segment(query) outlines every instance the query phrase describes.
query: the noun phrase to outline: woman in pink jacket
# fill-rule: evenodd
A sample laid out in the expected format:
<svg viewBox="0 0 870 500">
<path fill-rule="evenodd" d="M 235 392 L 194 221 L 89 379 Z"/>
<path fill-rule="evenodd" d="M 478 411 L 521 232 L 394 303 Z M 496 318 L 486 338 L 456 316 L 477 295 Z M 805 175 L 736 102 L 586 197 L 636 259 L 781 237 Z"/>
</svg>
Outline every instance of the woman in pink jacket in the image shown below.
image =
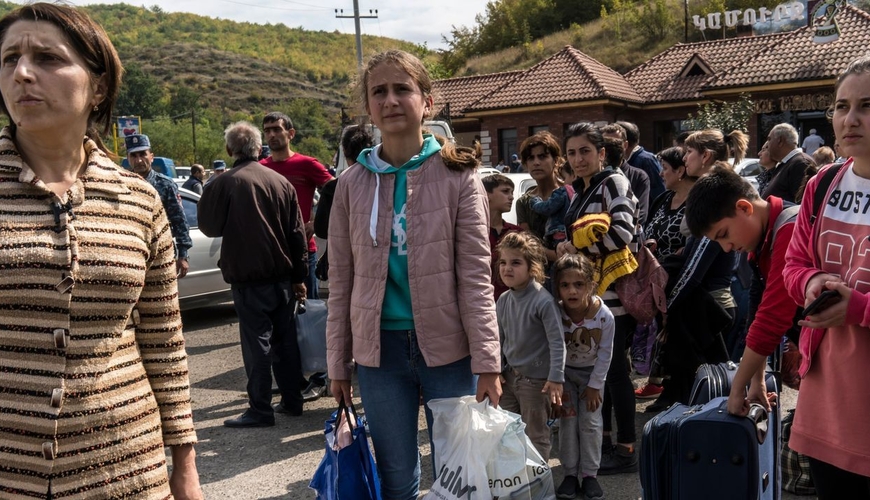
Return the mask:
<svg viewBox="0 0 870 500">
<path fill-rule="evenodd" d="M 867 364 L 870 359 L 870 220 L 868 213 L 870 198 L 870 56 L 864 56 L 850 64 L 837 80 L 832 122 L 837 139 L 845 155 L 852 157 L 837 172 L 829 186 L 818 214 L 812 214 L 814 195 L 829 169 L 823 169 L 807 184 L 794 232 L 786 256 L 784 278 L 788 292 L 794 300 L 807 306 L 825 290 L 836 290 L 838 297 L 826 307 L 801 321 L 800 350 L 804 358 L 800 370 L 803 379 L 789 446 L 810 457 L 811 469 L 819 499 L 870 499 L 870 434 L 866 431 L 870 405 Z"/>
<path fill-rule="evenodd" d="M 489 217 L 486 193 L 476 173 L 477 162 L 470 149 L 460 151 L 451 144 L 440 145 L 433 136 L 423 133 L 423 122 L 433 109 L 432 84 L 426 69 L 416 57 L 397 50 L 376 55 L 362 72 L 356 94 L 382 135 L 382 144 L 363 151 L 337 184 L 329 225 L 330 287 L 327 344 L 328 371 L 335 400 L 352 402 L 351 376 L 356 362 L 360 389 L 375 452 L 384 499 L 416 499 L 419 492 L 420 465 L 417 441 L 420 400 L 476 394 L 479 402 L 487 396 L 495 406 L 500 398 L 500 350 L 490 274 Z M 431 430 L 432 416 L 427 406 L 426 417 Z"/>
</svg>

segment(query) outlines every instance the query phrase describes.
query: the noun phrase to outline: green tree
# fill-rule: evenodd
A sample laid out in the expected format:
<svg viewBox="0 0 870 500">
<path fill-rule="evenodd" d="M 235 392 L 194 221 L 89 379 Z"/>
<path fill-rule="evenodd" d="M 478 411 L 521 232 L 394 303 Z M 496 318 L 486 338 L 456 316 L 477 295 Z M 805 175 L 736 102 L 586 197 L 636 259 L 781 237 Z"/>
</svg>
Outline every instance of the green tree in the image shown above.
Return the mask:
<svg viewBox="0 0 870 500">
<path fill-rule="evenodd" d="M 747 131 L 750 120 L 754 113 L 755 105 L 748 94 L 740 94 L 738 100 L 733 102 L 712 102 L 699 106 L 697 114 L 688 114 L 687 120 L 691 129 L 697 130 L 710 129 L 718 129 L 726 133 L 735 130 Z"/>
<path fill-rule="evenodd" d="M 169 103 L 167 111 L 170 117 L 177 120 L 183 118 L 185 115 L 190 116 L 191 111 L 199 112 L 201 108 L 199 100 L 202 94 L 196 90 L 190 87 L 181 85 L 176 85 L 171 88 Z"/>
<path fill-rule="evenodd" d="M 127 65 L 116 104 L 115 110 L 118 115 L 137 115 L 147 119 L 156 117 L 164 112 L 163 99 L 163 91 L 156 79 L 141 69 L 139 65 L 133 63 Z"/>
<path fill-rule="evenodd" d="M 673 30 L 676 22 L 672 10 L 668 8 L 666 0 L 648 0 L 644 2 L 642 10 L 635 15 L 634 23 L 634 28 L 644 34 L 648 41 L 655 42 L 663 39 Z"/>
</svg>

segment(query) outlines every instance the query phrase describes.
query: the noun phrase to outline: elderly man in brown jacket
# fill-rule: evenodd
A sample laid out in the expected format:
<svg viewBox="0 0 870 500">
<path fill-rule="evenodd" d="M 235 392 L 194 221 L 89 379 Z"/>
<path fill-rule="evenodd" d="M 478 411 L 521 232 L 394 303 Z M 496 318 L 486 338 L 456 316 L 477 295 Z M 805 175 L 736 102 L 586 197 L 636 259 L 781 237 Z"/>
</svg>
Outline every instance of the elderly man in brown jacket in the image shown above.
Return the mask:
<svg viewBox="0 0 870 500">
<path fill-rule="evenodd" d="M 304 282 L 307 275 L 307 240 L 295 190 L 290 182 L 281 175 L 259 164 L 257 160 L 262 143 L 259 130 L 249 122 L 239 122 L 229 126 L 225 132 L 227 151 L 235 160 L 232 170 L 215 179 L 204 192 L 199 204 L 199 228 L 207 236 L 223 238 L 219 263 L 224 279 L 231 285 L 239 322 L 243 359 L 248 381 L 249 409 L 239 417 L 223 422 L 228 427 L 261 427 L 274 425 L 274 412 L 298 416 L 302 414 L 302 400 L 300 383 L 303 379 L 293 311 L 297 301 L 305 300 L 306 292 Z M 271 406 L 271 384 L 273 371 L 282 397 L 281 403 Z"/>
</svg>

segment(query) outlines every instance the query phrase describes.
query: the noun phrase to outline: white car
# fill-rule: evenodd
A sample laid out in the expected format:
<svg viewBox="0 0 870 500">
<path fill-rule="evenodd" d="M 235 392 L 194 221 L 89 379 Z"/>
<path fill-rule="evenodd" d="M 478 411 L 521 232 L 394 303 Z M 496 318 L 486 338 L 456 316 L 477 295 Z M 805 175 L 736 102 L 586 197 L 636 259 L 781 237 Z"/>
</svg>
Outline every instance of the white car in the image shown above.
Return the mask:
<svg viewBox="0 0 870 500">
<path fill-rule="evenodd" d="M 220 254 L 222 238 L 211 238 L 205 235 L 198 229 L 197 206 L 200 196 L 186 189 L 179 188 L 185 216 L 190 228 L 190 236 L 194 244 L 189 250 L 189 272 L 185 277 L 178 280 L 179 301 L 182 310 L 186 310 L 214 305 L 232 301 L 232 292 L 229 284 L 224 281 L 218 265 Z"/>
<path fill-rule="evenodd" d="M 503 219 L 507 222 L 514 224 L 517 224 L 516 204 L 519 197 L 530 189 L 536 187 L 536 181 L 527 173 L 504 173 L 514 184 L 514 198 L 511 210 L 510 212 L 503 214 Z M 479 172 L 482 178 L 488 175 L 492 175 L 493 172 Z"/>
<path fill-rule="evenodd" d="M 756 177 L 763 171 L 763 167 L 761 166 L 758 158 L 744 158 L 741 162 L 734 166 L 735 172 L 745 179 L 758 191 L 758 183 Z"/>
</svg>

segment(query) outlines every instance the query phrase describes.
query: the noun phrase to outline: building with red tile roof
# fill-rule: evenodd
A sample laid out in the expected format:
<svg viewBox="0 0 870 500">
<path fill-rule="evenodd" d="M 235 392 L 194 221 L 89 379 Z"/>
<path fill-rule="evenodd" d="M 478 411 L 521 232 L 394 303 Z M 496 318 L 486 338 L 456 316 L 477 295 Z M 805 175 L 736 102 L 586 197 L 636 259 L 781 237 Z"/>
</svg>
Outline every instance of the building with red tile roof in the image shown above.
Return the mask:
<svg viewBox="0 0 870 500">
<path fill-rule="evenodd" d="M 540 130 L 548 130 L 559 136 L 569 124 L 579 121 L 606 122 L 625 120 L 637 123 L 641 133 L 641 143 L 648 150 L 657 151 L 670 146 L 673 138 L 687 127 L 686 120 L 701 105 L 711 102 L 732 102 L 747 93 L 754 103 L 756 112 L 748 127 L 751 139 L 749 155 L 753 156 L 774 124 L 785 122 L 795 125 L 802 136 L 814 127 L 829 145 L 834 143 L 833 131 L 825 115 L 831 103 L 834 79 L 849 62 L 870 51 L 870 14 L 846 4 L 835 17 L 841 32 L 838 40 L 823 44 L 814 42 L 814 28 L 809 25 L 790 32 L 674 45 L 626 74 L 622 75 L 570 46 L 526 70 L 436 81 L 435 86 L 447 103 L 460 143 L 470 143 L 472 137 L 479 136 L 484 150 L 484 163 L 495 163 L 517 151 L 522 140 Z"/>
</svg>

